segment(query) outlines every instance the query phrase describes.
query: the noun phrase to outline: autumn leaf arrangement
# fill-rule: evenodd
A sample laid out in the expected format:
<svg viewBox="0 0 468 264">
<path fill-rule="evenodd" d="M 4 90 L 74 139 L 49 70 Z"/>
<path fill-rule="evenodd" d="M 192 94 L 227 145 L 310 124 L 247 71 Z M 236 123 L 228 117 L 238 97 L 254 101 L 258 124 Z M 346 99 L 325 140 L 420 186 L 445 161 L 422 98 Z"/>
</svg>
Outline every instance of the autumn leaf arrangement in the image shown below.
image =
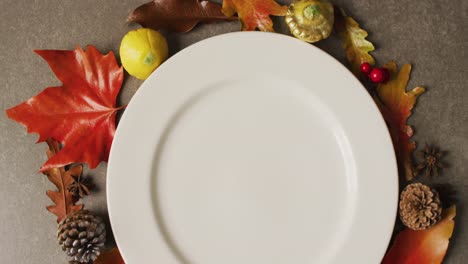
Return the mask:
<svg viewBox="0 0 468 264">
<path fill-rule="evenodd" d="M 393 60 L 382 67 L 374 67 L 375 60 L 370 53 L 376 49 L 366 38 L 369 34 L 351 17 L 340 8 L 325 0 L 296 0 L 288 6 L 283 6 L 272 0 L 224 0 L 222 5 L 204 0 L 154 0 L 136 8 L 126 20 L 156 31 L 186 33 L 191 31 L 197 24 L 239 20 L 243 31 L 257 30 L 274 32 L 273 23 L 270 16 L 282 16 L 294 37 L 310 43 L 322 40 L 332 34 L 339 35 L 351 71 L 367 85 L 386 122 L 392 138 L 398 163 L 400 178 L 406 187 L 401 191 L 398 222 L 406 227 L 394 235 L 393 241 L 382 263 L 442 263 L 454 228 L 455 206 L 443 200 L 434 187 L 417 182 L 421 175 L 426 177 L 437 176 L 445 166 L 442 151 L 428 144 L 415 153 L 416 143 L 411 140 L 413 129 L 407 122 L 419 96 L 426 91 L 423 87 L 418 87 L 407 91 L 412 65 L 406 64 L 399 68 Z M 29 133 L 38 133 L 38 142 L 46 142 L 48 147 L 46 152 L 48 159 L 39 169 L 57 188 L 46 192 L 54 204 L 46 209 L 55 215 L 59 224 L 58 243 L 71 259 L 70 263 L 124 263 L 117 248 L 105 250 L 106 232 L 102 219 L 83 208 L 79 201 L 83 196 L 93 194 L 89 177 L 83 176 L 83 162 L 92 170 L 101 162 L 107 162 L 116 126 L 115 119 L 118 111 L 125 108 L 115 104 L 123 82 L 124 70 L 118 63 L 112 51 L 103 56 L 94 46 L 88 46 L 85 51 L 79 47 L 73 50 L 37 50 L 36 53 L 44 59 L 61 82 L 61 86 L 47 88 L 35 96 L 18 105 L 6 110 L 8 117 L 25 126 Z M 413 155 L 418 157 L 419 162 L 415 164 Z M 374 84 L 370 86 L 366 79 L 370 79 Z"/>
</svg>

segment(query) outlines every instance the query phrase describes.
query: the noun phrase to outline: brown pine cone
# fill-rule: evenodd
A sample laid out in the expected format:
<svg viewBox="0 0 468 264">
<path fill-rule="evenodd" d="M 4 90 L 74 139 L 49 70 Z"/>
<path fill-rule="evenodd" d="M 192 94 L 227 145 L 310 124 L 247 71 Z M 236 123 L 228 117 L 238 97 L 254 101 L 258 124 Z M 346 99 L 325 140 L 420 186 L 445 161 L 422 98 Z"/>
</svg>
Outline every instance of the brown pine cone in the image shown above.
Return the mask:
<svg viewBox="0 0 468 264">
<path fill-rule="evenodd" d="M 66 253 L 69 256 L 73 258 L 74 263 L 92 263 L 96 259 L 104 245 L 106 238 L 106 232 L 104 223 L 101 218 L 93 215 L 88 210 L 82 210 L 68 214 L 59 224 L 58 231 L 58 241 L 62 248 Z"/>
<path fill-rule="evenodd" d="M 420 183 L 413 183 L 406 187 L 401 194 L 399 206 L 400 208 L 400 218 L 404 225 L 414 230 L 421 230 L 429 228 L 440 220 L 442 211 L 442 208 L 438 192 L 430 187 Z"/>
</svg>

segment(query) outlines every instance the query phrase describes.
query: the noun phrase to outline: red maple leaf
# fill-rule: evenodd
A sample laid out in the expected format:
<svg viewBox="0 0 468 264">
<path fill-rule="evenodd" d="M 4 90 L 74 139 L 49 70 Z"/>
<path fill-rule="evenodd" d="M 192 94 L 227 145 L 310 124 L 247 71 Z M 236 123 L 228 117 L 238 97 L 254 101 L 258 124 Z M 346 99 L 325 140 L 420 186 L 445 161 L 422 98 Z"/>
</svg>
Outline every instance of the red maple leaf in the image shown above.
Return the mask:
<svg viewBox="0 0 468 264">
<path fill-rule="evenodd" d="M 26 126 L 28 133 L 39 133 L 38 143 L 51 138 L 55 139 L 63 144 L 63 148 L 53 156 L 41 167 L 40 171 L 45 171 L 52 168 L 64 166 L 76 162 L 87 162 L 90 168 L 95 168 L 102 160 L 107 162 L 115 130 L 115 120 L 116 112 L 121 108 L 116 108 L 116 98 L 119 92 L 123 79 L 123 69 L 119 67 L 112 52 L 103 56 L 94 46 L 88 46 L 86 52 L 78 47 L 73 51 L 55 50 L 35 50 L 44 59 L 61 82 L 63 86 L 47 88 L 37 95 L 22 103 L 6 111 L 8 117 Z"/>
</svg>

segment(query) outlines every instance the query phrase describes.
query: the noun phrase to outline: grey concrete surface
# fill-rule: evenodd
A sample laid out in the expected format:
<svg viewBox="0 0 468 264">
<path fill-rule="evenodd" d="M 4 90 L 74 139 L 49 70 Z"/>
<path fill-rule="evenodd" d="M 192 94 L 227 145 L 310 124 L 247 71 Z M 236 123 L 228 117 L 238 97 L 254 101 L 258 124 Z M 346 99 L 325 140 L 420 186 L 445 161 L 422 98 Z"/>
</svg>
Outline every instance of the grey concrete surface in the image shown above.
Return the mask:
<svg viewBox="0 0 468 264">
<path fill-rule="evenodd" d="M 410 86 L 422 85 L 427 87 L 427 93 L 421 96 L 410 122 L 416 129 L 415 139 L 421 142 L 433 142 L 444 147 L 449 153 L 447 157 L 451 167 L 440 177 L 431 181 L 435 183 L 447 183 L 454 187 L 459 206 L 455 230 L 445 263 L 468 263 L 468 149 L 468 89 L 466 79 L 468 75 L 468 0 L 415 1 L 411 0 L 334 0 L 333 2 L 343 7 L 359 21 L 370 33 L 370 39 L 377 45 L 377 51 L 373 53 L 380 64 L 392 59 L 400 63 L 413 63 L 414 69 Z M 60 84 L 41 58 L 33 53 L 32 49 L 72 49 L 79 45 L 93 44 L 103 52 L 111 50 L 117 52 L 121 38 L 131 27 L 126 26 L 125 19 L 130 11 L 147 0 L 118 1 L 114 0 L 33 0 L 2 0 L 0 6 L 1 36 L 0 69 L 1 83 L 0 107 L 2 111 L 31 97 L 46 87 Z M 0 180 L 0 263 L 66 263 L 66 258 L 57 245 L 55 237 L 56 231 L 55 217 L 44 209 L 50 202 L 45 194 L 46 189 L 53 187 L 44 176 L 37 173 L 39 167 L 46 160 L 44 143 L 36 145 L 37 135 L 28 135 L 23 127 L 8 119 L 3 112 L 0 116 Z M 211 36 L 240 29 L 237 22 L 197 26 L 191 33 L 168 35 L 172 54 L 195 42 Z M 98 188 L 90 199 L 84 199 L 86 207 L 106 217 L 105 181 L 107 165 L 101 164 L 96 170 L 85 170 L 93 179 Z M 317 45 L 343 62 L 344 56 L 337 38 L 333 37 Z M 127 77 L 120 96 L 119 103 L 126 103 L 142 82 Z M 282 19 L 276 19 L 278 30 L 283 33 L 287 32 Z"/>
</svg>

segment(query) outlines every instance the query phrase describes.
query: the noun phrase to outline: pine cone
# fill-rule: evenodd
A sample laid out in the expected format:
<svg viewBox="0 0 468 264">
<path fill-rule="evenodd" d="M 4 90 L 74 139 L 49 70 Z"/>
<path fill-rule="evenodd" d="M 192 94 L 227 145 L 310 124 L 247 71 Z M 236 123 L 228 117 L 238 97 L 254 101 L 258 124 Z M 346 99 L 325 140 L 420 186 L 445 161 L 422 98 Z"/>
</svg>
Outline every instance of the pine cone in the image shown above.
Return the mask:
<svg viewBox="0 0 468 264">
<path fill-rule="evenodd" d="M 68 214 L 59 224 L 58 231 L 58 241 L 62 248 L 68 256 L 72 257 L 74 261 L 78 261 L 80 263 L 89 263 L 94 261 L 100 253 L 100 251 L 103 247 L 106 239 L 106 234 L 105 225 L 100 217 L 95 216 L 85 209 Z"/>
<path fill-rule="evenodd" d="M 429 228 L 440 220 L 442 211 L 441 203 L 438 192 L 428 186 L 418 183 L 413 183 L 406 187 L 401 194 L 399 206 L 400 206 L 400 218 L 404 225 L 414 230 L 421 230 Z"/>
</svg>

